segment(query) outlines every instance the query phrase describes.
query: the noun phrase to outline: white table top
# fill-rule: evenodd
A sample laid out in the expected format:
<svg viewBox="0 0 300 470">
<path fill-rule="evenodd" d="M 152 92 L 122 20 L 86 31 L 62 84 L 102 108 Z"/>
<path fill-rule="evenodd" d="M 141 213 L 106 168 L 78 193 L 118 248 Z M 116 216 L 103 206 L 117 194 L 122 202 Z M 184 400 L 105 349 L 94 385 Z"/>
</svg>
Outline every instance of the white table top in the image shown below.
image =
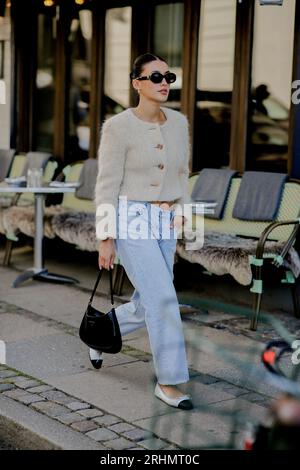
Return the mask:
<svg viewBox="0 0 300 470">
<path fill-rule="evenodd" d="M 24 187 L 8 185 L 1 185 L 0 188 L 0 193 L 35 193 L 40 194 L 67 193 L 71 193 L 75 192 L 76 188 L 74 187 L 51 187 L 47 186 L 43 187 Z"/>
</svg>

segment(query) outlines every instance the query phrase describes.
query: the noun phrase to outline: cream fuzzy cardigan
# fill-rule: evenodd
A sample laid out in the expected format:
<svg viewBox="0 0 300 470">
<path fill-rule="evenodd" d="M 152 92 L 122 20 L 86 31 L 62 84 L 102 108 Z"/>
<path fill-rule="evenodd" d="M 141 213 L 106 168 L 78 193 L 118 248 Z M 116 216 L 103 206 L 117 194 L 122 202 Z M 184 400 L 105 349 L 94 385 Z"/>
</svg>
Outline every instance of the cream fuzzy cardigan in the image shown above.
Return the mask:
<svg viewBox="0 0 300 470">
<path fill-rule="evenodd" d="M 180 206 L 191 201 L 188 189 L 189 161 L 190 150 L 188 124 L 186 117 L 179 112 L 168 108 L 161 107 L 167 119 L 163 124 L 147 122 L 137 118 L 130 108 L 110 118 L 103 124 L 98 154 L 98 173 L 95 191 L 95 201 L 97 209 L 101 204 L 111 204 L 117 210 L 119 196 L 127 196 L 128 200 L 147 201 L 168 201 L 175 200 Z M 103 233 L 97 229 L 97 238 L 100 239 L 116 235 L 110 231 Z"/>
</svg>

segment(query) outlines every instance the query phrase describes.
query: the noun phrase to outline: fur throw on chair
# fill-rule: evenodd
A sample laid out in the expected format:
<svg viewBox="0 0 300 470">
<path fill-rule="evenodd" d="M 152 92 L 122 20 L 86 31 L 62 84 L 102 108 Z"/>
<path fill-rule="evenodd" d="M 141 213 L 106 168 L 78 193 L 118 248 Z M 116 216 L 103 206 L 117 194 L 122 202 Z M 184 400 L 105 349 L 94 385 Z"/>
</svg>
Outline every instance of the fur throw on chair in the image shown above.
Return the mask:
<svg viewBox="0 0 300 470">
<path fill-rule="evenodd" d="M 186 249 L 184 239 L 178 239 L 177 244 L 176 252 L 180 257 L 193 263 L 199 263 L 208 271 L 214 274 L 218 275 L 231 274 L 237 282 L 243 285 L 247 285 L 251 283 L 252 279 L 251 267 L 249 261 L 249 255 L 255 255 L 257 243 L 256 239 L 250 239 L 228 234 L 224 234 L 216 232 L 206 232 L 204 238 L 204 243 L 203 247 L 195 245 L 194 249 Z M 294 248 L 291 247 L 283 264 L 293 271 L 294 277 L 298 277 L 300 270 L 300 259 L 298 254 Z M 271 241 L 267 241 L 265 247 L 266 253 L 278 254 L 281 252 L 284 242 Z"/>
<path fill-rule="evenodd" d="M 95 226 L 95 214 L 83 212 L 64 212 L 54 216 L 52 222 L 52 227 L 55 234 L 63 240 L 68 243 L 74 244 L 83 250 L 92 252 L 97 250 L 98 243 L 96 239 Z"/>
<path fill-rule="evenodd" d="M 3 211 L 2 223 L 6 234 L 7 233 L 16 235 L 19 231 L 30 237 L 34 237 L 35 231 L 34 206 L 30 205 L 31 206 L 13 206 Z M 50 206 L 45 208 L 44 213 L 44 236 L 51 238 L 55 237 L 52 227 L 51 221 L 53 216 L 63 210 L 59 205 L 55 206 Z"/>
</svg>

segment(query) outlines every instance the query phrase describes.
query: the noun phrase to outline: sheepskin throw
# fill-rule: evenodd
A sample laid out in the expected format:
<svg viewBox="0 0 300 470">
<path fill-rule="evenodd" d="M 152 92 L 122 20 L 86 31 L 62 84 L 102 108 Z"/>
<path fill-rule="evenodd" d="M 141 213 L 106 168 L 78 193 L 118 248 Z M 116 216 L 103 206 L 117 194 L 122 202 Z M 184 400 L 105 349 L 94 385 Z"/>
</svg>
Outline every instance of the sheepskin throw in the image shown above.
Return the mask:
<svg viewBox="0 0 300 470">
<path fill-rule="evenodd" d="M 198 249 L 188 250 L 185 247 L 185 239 L 178 239 L 177 244 L 176 252 L 180 257 L 193 263 L 199 263 L 208 271 L 214 274 L 219 275 L 230 274 L 239 283 L 243 285 L 249 285 L 252 280 L 252 274 L 249 259 L 249 255 L 255 255 L 257 243 L 257 240 L 244 238 L 232 235 L 215 232 L 206 232 L 203 247 Z M 300 259 L 298 254 L 294 248 L 290 248 L 284 263 L 293 273 L 295 277 L 298 277 L 300 270 Z M 265 246 L 265 253 L 279 254 L 285 242 L 268 241 Z"/>
<path fill-rule="evenodd" d="M 34 237 L 35 231 L 35 222 L 34 207 L 31 205 L 28 206 L 13 206 L 7 209 L 3 210 L 2 221 L 0 228 L 2 224 L 5 232 L 6 233 L 17 235 L 20 232 L 30 237 Z M 63 210 L 60 205 L 49 206 L 44 209 L 44 236 L 51 238 L 56 237 L 53 231 L 51 222 L 53 215 L 58 213 Z"/>
<path fill-rule="evenodd" d="M 56 235 L 63 240 L 68 243 L 74 244 L 83 250 L 92 252 L 97 250 L 99 242 L 96 241 L 95 224 L 95 215 L 91 213 L 79 212 L 63 212 L 63 213 L 55 215 L 52 220 L 52 227 L 55 234 Z"/>
</svg>

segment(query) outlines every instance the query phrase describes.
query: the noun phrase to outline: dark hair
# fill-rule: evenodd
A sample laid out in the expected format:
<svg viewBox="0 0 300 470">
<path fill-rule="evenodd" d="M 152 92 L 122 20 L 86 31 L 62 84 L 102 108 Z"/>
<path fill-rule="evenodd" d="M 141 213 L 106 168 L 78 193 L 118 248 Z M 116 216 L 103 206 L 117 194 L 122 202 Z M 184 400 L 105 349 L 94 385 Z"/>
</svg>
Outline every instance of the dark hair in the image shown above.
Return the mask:
<svg viewBox="0 0 300 470">
<path fill-rule="evenodd" d="M 141 55 L 136 58 L 133 64 L 132 70 L 130 74 L 130 79 L 132 80 L 139 77 L 140 76 L 144 66 L 146 64 L 156 60 L 159 60 L 166 63 L 166 60 L 159 56 L 151 53 L 146 53 Z"/>
</svg>

